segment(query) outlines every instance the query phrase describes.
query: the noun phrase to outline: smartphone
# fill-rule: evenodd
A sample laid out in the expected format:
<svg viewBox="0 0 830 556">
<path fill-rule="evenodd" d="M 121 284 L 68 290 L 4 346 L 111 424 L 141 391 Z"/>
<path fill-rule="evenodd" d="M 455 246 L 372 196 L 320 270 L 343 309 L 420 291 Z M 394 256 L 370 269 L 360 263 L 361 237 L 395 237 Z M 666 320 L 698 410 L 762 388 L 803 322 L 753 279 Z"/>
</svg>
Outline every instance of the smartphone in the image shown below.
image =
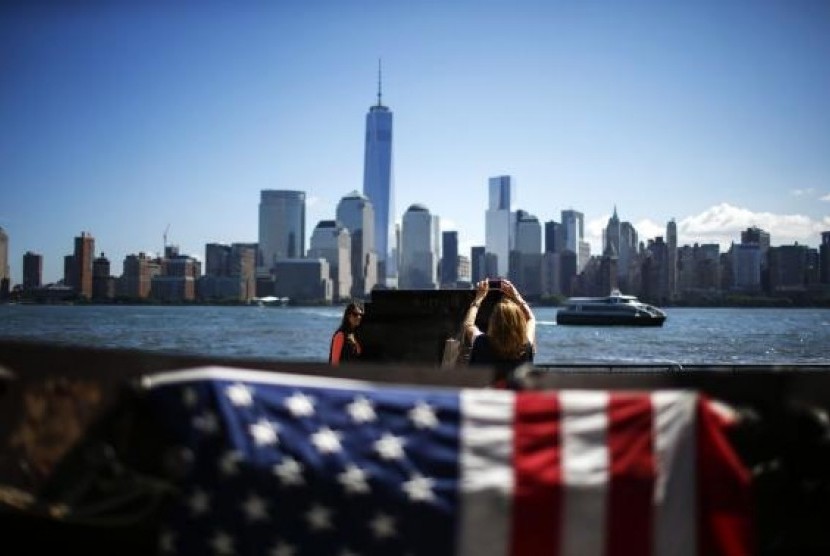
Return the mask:
<svg viewBox="0 0 830 556">
<path fill-rule="evenodd" d="M 502 281 L 500 280 L 489 280 L 488 284 L 488 288 L 491 290 L 501 290 Z"/>
</svg>

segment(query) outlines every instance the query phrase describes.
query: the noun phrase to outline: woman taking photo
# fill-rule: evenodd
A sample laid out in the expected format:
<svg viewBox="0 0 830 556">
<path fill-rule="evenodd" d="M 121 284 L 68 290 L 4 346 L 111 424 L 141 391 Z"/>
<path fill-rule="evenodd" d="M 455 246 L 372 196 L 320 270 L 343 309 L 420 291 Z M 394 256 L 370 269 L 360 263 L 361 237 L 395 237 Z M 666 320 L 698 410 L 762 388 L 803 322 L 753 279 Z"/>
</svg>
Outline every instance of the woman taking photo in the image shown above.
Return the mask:
<svg viewBox="0 0 830 556">
<path fill-rule="evenodd" d="M 525 363 L 532 363 L 536 347 L 535 342 L 536 323 L 534 314 L 512 283 L 506 280 L 491 281 L 484 280 L 477 283 L 475 297 L 467 312 L 464 323 L 464 333 L 466 342 L 472 346 L 469 364 L 494 367 L 496 373 L 491 386 L 505 388 L 510 384 L 513 370 Z M 488 322 L 486 332 L 482 332 L 475 323 L 479 308 L 489 291 L 496 290 L 503 294 L 493 307 Z"/>
<path fill-rule="evenodd" d="M 330 345 L 329 364 L 335 366 L 345 362 L 352 362 L 360 358 L 362 352 L 362 348 L 355 334 L 356 330 L 360 326 L 363 315 L 363 309 L 357 303 L 353 302 L 346 306 L 341 323 L 337 330 L 333 334 Z"/>
</svg>

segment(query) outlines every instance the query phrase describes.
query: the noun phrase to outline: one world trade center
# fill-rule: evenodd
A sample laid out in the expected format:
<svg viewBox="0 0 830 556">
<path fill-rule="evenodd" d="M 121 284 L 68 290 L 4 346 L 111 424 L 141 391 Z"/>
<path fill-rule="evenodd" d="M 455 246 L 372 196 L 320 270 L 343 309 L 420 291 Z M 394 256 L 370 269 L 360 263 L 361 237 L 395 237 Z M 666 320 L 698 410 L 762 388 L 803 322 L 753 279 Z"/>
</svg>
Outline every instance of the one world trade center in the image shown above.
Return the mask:
<svg viewBox="0 0 830 556">
<path fill-rule="evenodd" d="M 393 288 L 397 283 L 396 244 L 393 183 L 392 178 L 392 147 L 393 115 L 389 108 L 382 104 L 381 73 L 379 64 L 377 104 L 370 107 L 366 117 L 366 130 L 363 193 L 372 203 L 374 209 L 375 245 L 378 261 L 378 283 Z"/>
</svg>

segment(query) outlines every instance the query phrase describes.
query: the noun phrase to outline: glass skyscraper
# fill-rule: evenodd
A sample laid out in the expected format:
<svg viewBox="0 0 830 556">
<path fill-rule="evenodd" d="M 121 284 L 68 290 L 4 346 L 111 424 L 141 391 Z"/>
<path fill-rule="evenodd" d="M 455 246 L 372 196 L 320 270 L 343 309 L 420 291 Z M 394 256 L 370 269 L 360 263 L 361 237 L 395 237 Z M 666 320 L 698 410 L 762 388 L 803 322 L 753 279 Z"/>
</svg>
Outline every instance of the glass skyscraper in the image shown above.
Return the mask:
<svg viewBox="0 0 830 556">
<path fill-rule="evenodd" d="M 489 201 L 485 223 L 485 246 L 487 254 L 495 256 L 496 260 L 498 276 L 507 277 L 509 269 L 509 254 L 514 245 L 514 230 L 515 216 L 512 212 L 513 193 L 511 176 L 505 176 L 489 177 Z"/>
<path fill-rule="evenodd" d="M 278 260 L 302 258 L 305 256 L 305 192 L 301 191 L 279 190 L 262 190 L 259 208 L 259 256 L 257 265 L 258 275 L 268 275 Z"/>
<path fill-rule="evenodd" d="M 400 287 L 414 289 L 437 289 L 437 264 L 438 258 L 435 248 L 436 243 L 435 238 L 437 230 L 437 218 L 424 206 L 420 204 L 412 204 L 402 217 L 401 244 L 401 260 Z"/>
<path fill-rule="evenodd" d="M 378 259 L 378 281 L 387 286 L 396 286 L 397 272 L 395 246 L 395 232 L 394 199 L 392 176 L 392 144 L 393 116 L 389 108 L 382 104 L 381 82 L 379 73 L 377 104 L 370 107 L 366 117 L 366 128 L 363 193 L 372 203 L 374 210 L 375 249 Z"/>
</svg>

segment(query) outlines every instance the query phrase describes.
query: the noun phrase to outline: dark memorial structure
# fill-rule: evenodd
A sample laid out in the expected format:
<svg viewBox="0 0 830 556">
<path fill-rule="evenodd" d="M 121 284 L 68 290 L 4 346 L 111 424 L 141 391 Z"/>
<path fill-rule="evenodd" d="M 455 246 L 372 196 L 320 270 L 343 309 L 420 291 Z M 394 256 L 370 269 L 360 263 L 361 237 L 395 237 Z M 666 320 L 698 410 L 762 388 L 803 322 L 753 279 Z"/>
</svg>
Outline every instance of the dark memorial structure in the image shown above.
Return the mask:
<svg viewBox="0 0 830 556">
<path fill-rule="evenodd" d="M 461 324 L 474 292 L 376 290 L 367 304 L 361 334 L 367 362 L 334 369 L 325 364 L 212 357 L 8 341 L 0 341 L 0 523 L 6 546 L 24 547 L 23 552 L 141 555 L 158 554 L 159 513 L 180 494 L 176 480 L 194 463 L 169 447 L 167 427 L 149 416 L 139 384 L 142 377 L 163 371 L 177 372 L 212 365 L 279 372 L 306 377 L 343 377 L 381 384 L 483 389 L 490 381 L 490 370 L 465 366 L 463 349 L 447 363 L 447 348 L 461 340 Z M 529 371 L 517 388 L 543 390 L 576 389 L 618 391 L 672 389 L 693 390 L 732 406 L 740 419 L 729 440 L 751 474 L 758 554 L 830 554 L 830 362 L 826 365 L 713 365 L 665 366 L 618 364 L 574 366 L 540 365 Z M 494 298 L 487 298 L 479 314 L 479 326 L 484 328 Z"/>
</svg>

